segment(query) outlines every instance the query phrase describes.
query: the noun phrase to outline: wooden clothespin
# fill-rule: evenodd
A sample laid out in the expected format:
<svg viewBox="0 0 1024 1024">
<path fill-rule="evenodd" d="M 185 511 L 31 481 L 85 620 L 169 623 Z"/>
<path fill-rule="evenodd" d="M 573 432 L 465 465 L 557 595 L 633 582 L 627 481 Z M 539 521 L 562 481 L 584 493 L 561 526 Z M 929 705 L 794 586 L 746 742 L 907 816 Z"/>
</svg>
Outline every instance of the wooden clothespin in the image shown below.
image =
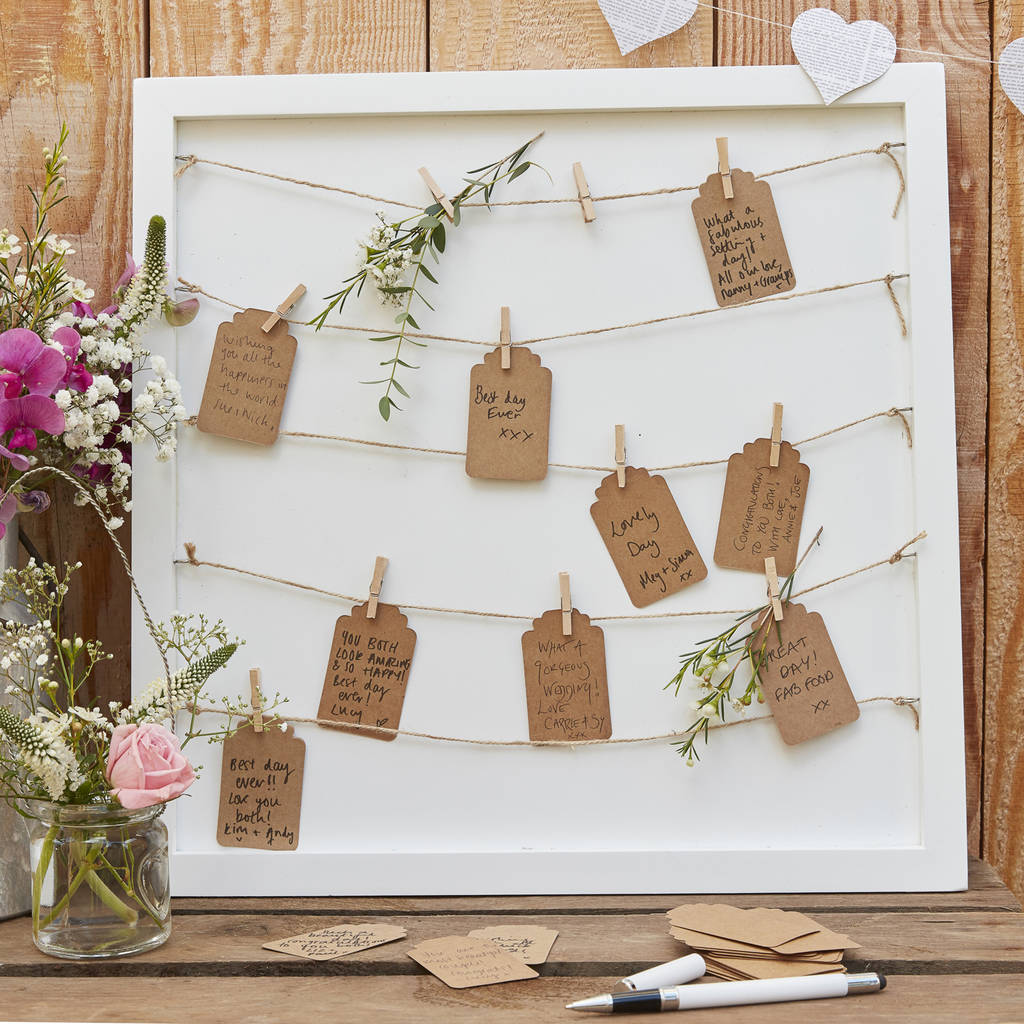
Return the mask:
<svg viewBox="0 0 1024 1024">
<path fill-rule="evenodd" d="M 501 307 L 500 326 L 501 369 L 506 370 L 511 369 L 511 343 L 510 320 L 510 308 L 506 306 Z"/>
<path fill-rule="evenodd" d="M 300 283 L 293 290 L 289 295 L 277 308 L 275 312 L 271 314 L 262 326 L 262 331 L 267 334 L 274 328 L 279 321 L 285 317 L 292 308 L 306 292 L 306 287 Z"/>
<path fill-rule="evenodd" d="M 262 701 L 260 691 L 261 675 L 261 671 L 258 667 L 250 669 L 249 675 L 251 691 L 252 723 L 254 732 L 258 734 L 263 732 Z"/>
<path fill-rule="evenodd" d="M 734 193 L 728 154 L 728 141 L 727 137 L 718 137 L 716 141 L 719 159 L 719 171 L 722 181 L 724 197 L 729 200 L 734 199 Z"/>
<path fill-rule="evenodd" d="M 771 444 L 769 465 L 773 468 L 778 468 L 780 460 L 780 453 L 782 434 L 783 403 L 774 403 L 771 434 Z"/>
<path fill-rule="evenodd" d="M 565 572 L 559 573 L 560 603 L 562 615 L 562 632 L 563 636 L 572 636 L 572 603 L 570 589 L 570 579 L 569 574 Z"/>
<path fill-rule="evenodd" d="M 369 590 L 367 613 L 367 619 L 375 619 L 378 607 L 378 603 L 382 589 L 383 577 L 389 561 L 387 557 L 377 556 L 374 571 Z"/>
<path fill-rule="evenodd" d="M 618 483 L 619 488 L 623 488 L 626 486 L 625 459 L 625 431 L 624 424 L 617 424 L 615 427 L 615 460 Z"/>
<path fill-rule="evenodd" d="M 596 218 L 596 210 L 591 195 L 588 183 L 580 162 L 575 162 L 572 167 L 585 223 L 592 223 Z"/>
<path fill-rule="evenodd" d="M 783 608 L 780 595 L 780 588 L 775 557 L 766 557 L 765 562 L 765 571 L 768 587 L 768 594 L 770 599 L 774 620 L 780 623 L 783 619 Z"/>
<path fill-rule="evenodd" d="M 420 167 L 419 173 L 425 182 L 436 202 L 441 206 L 449 220 L 453 222 L 455 210 L 452 204 L 428 171 L 426 167 Z"/>
</svg>

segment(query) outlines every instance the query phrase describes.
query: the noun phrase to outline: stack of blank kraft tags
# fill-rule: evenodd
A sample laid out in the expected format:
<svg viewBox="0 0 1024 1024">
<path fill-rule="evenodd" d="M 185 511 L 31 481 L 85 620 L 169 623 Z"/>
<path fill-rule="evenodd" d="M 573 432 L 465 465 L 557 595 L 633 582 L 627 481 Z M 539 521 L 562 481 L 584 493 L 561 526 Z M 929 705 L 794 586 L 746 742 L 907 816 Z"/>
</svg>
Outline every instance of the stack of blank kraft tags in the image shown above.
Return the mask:
<svg viewBox="0 0 1024 1024">
<path fill-rule="evenodd" d="M 667 912 L 671 934 L 705 959 L 708 974 L 725 980 L 749 980 L 846 972 L 842 962 L 844 950 L 860 947 L 847 936 L 824 928 L 802 913 L 763 908 L 746 910 L 726 905 L 693 904 L 680 906 Z"/>
</svg>

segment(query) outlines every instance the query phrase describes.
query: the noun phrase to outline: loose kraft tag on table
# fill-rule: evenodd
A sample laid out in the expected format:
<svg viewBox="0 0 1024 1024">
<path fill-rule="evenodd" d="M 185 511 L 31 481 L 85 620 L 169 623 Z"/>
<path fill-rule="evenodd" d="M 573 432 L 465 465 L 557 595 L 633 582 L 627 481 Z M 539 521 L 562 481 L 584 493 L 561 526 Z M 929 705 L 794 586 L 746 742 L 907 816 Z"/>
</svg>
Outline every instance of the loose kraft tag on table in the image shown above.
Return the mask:
<svg viewBox="0 0 1024 1024">
<path fill-rule="evenodd" d="M 264 310 L 246 309 L 219 326 L 197 421 L 198 428 L 205 432 L 262 445 L 272 445 L 277 437 L 297 345 L 296 340 L 288 334 L 288 322 L 279 319 L 268 333 L 261 329 L 272 314 Z"/>
<path fill-rule="evenodd" d="M 590 618 L 573 608 L 571 612 L 572 632 L 570 636 L 563 635 L 561 610 L 551 610 L 533 621 L 533 629 L 524 633 L 522 641 L 530 740 L 575 740 L 606 739 L 612 736 L 603 631 L 590 623 Z"/>
<path fill-rule="evenodd" d="M 284 732 L 277 723 L 266 723 L 261 733 L 256 733 L 247 722 L 232 736 L 225 740 L 223 747 L 217 838 L 219 844 L 228 847 L 243 847 L 265 850 L 295 850 L 298 843 L 306 744 L 295 736 L 293 727 L 287 726 Z"/>
<path fill-rule="evenodd" d="M 531 965 L 538 965 L 545 962 L 558 935 L 557 931 L 542 926 L 528 925 L 502 925 L 469 931 L 469 937 L 487 939 L 526 964 Z"/>
<path fill-rule="evenodd" d="M 424 941 L 413 947 L 408 953 L 411 958 L 451 988 L 459 989 L 536 978 L 539 974 L 518 958 L 487 939 L 467 936 L 449 936 Z"/>
<path fill-rule="evenodd" d="M 764 574 L 764 558 L 775 557 L 778 574 L 784 577 L 793 572 L 797 561 L 800 534 L 809 480 L 809 467 L 801 463 L 799 452 L 787 442 L 781 441 L 778 467 L 770 467 L 771 439 L 759 438 L 729 458 L 714 558 L 718 566 Z"/>
<path fill-rule="evenodd" d="M 764 655 L 760 665 L 761 690 L 784 741 L 792 746 L 856 721 L 861 713 L 820 614 L 807 611 L 803 604 L 786 603 L 782 621 L 776 622 L 771 616 L 751 642 L 755 658 L 764 642 Z"/>
<path fill-rule="evenodd" d="M 795 288 L 796 280 L 779 221 L 770 186 L 749 172 L 734 169 L 730 171 L 735 198 L 725 199 L 721 173 L 713 173 L 699 189 L 699 197 L 692 202 L 692 210 L 718 305 L 727 306 L 781 293 Z"/>
<path fill-rule="evenodd" d="M 332 960 L 404 938 L 407 934 L 406 929 L 399 926 L 379 923 L 337 925 L 263 944 L 262 948 L 316 961 Z"/>
<path fill-rule="evenodd" d="M 337 619 L 317 717 L 371 738 L 387 741 L 395 740 L 396 734 L 381 729 L 398 730 L 416 642 L 416 633 L 408 627 L 408 619 L 395 604 L 378 603 L 374 619 L 367 616 L 368 602 L 353 606 L 350 613 Z"/>
<path fill-rule="evenodd" d="M 542 480 L 547 474 L 552 375 L 550 370 L 542 366 L 540 357 L 521 346 L 512 346 L 509 352 L 511 367 L 502 370 L 500 347 L 486 354 L 483 361 L 473 367 L 471 372 L 466 467 L 467 476 L 479 478 L 530 481 Z"/>
<path fill-rule="evenodd" d="M 647 470 L 625 466 L 625 487 L 619 487 L 616 472 L 605 477 L 595 494 L 598 499 L 591 507 L 590 512 L 634 606 L 644 607 L 706 578 L 707 570 L 663 476 L 649 474 Z"/>
</svg>

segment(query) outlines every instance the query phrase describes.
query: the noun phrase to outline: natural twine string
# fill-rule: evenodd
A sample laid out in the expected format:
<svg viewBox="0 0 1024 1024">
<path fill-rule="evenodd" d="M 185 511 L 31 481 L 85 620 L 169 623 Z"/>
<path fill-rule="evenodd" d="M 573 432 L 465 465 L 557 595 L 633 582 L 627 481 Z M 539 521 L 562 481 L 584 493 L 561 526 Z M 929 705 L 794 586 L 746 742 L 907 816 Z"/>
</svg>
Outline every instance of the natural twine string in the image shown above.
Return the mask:
<svg viewBox="0 0 1024 1024">
<path fill-rule="evenodd" d="M 184 546 L 186 558 L 173 560 L 175 565 L 188 565 L 196 568 L 205 566 L 313 593 L 354 604 L 361 603 L 365 598 L 332 591 L 312 585 L 222 563 L 202 560 L 197 557 L 197 548 L 193 542 L 187 541 Z M 711 617 L 731 615 L 744 616 L 756 614 L 760 609 L 721 609 L 614 615 L 590 616 L 590 622 L 669 619 L 689 617 Z M 894 565 L 905 557 L 916 557 L 905 554 L 907 549 L 926 537 L 926 531 L 922 531 L 902 545 L 890 556 L 791 594 L 789 601 L 887 564 Z M 429 612 L 518 621 L 531 621 L 537 616 L 398 602 L 393 602 L 403 609 Z"/>
<path fill-rule="evenodd" d="M 551 341 L 590 336 L 654 325 L 777 302 L 781 302 L 883 283 L 897 314 L 903 338 L 907 336 L 907 322 L 892 285 L 894 281 L 909 278 L 909 273 L 891 273 L 870 279 L 832 285 L 810 290 L 776 295 L 734 304 L 730 306 L 719 306 L 681 313 L 671 314 L 638 321 L 523 339 L 510 343 L 514 346 L 529 346 Z M 443 335 L 417 331 L 406 331 L 405 336 L 409 338 L 474 345 L 495 348 L 495 341 Z M 243 310 L 247 308 L 210 292 L 199 285 L 179 277 L 180 290 L 202 295 L 235 310 Z M 326 323 L 323 327 L 335 330 L 378 335 L 394 333 L 387 329 L 342 324 Z M 309 326 L 309 322 L 284 318 L 292 326 Z"/>
<path fill-rule="evenodd" d="M 375 194 L 273 173 L 187 154 L 174 156 L 181 164 L 173 174 L 177 179 L 199 163 L 310 188 L 338 193 L 407 209 L 422 210 L 423 205 L 380 196 Z M 853 151 L 773 170 L 756 175 L 756 180 L 866 155 L 884 155 L 891 160 L 899 179 L 899 189 L 892 213 L 895 219 L 906 188 L 905 178 L 901 167 L 891 150 L 906 146 L 901 142 L 884 142 L 881 146 Z M 651 190 L 591 196 L 592 203 L 607 202 L 699 191 L 700 184 L 665 187 Z M 508 207 L 546 205 L 580 204 L 579 196 L 560 197 L 482 202 L 465 202 L 460 204 L 462 208 L 479 207 Z"/>
<path fill-rule="evenodd" d="M 326 440 L 364 446 L 465 458 L 465 450 L 453 450 L 372 440 L 347 436 L 303 431 L 279 431 L 279 436 L 303 439 Z M 898 417 L 902 422 L 909 447 L 913 446 L 911 429 L 905 413 L 912 412 L 912 407 L 894 408 L 880 411 L 793 443 L 793 447 L 799 448 L 807 444 L 878 418 Z M 728 463 L 729 458 L 711 459 L 657 466 L 645 466 L 650 472 L 658 472 L 723 465 Z M 615 472 L 615 467 L 581 464 L 550 462 L 548 468 L 555 468 L 606 473 Z M 184 422 L 189 426 L 197 426 L 198 416 L 191 416 Z"/>
<path fill-rule="evenodd" d="M 494 740 L 452 736 L 413 730 L 355 724 L 342 724 L 336 721 L 310 717 L 280 716 L 277 721 L 300 724 L 310 724 L 357 733 L 382 733 L 440 742 L 482 746 L 523 747 L 582 747 L 629 744 L 682 740 L 688 737 L 690 731 L 655 734 L 645 736 L 578 740 Z M 859 706 L 885 701 L 900 707 L 906 707 L 913 713 L 916 730 L 920 729 L 920 717 L 917 706 L 919 698 L 900 696 L 878 696 L 855 701 Z M 772 720 L 773 715 L 762 715 L 709 725 L 708 731 L 717 730 Z M 220 708 L 193 705 L 188 709 L 197 714 L 218 714 L 231 717 L 232 713 Z"/>
</svg>

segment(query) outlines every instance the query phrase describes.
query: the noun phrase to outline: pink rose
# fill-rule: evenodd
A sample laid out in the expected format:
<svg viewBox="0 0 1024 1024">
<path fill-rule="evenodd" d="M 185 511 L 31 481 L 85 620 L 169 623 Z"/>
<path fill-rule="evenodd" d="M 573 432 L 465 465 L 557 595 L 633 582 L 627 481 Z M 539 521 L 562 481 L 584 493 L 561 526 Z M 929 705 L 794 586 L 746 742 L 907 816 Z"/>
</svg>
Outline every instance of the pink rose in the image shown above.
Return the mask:
<svg viewBox="0 0 1024 1024">
<path fill-rule="evenodd" d="M 180 750 L 180 742 L 176 735 L 162 725 L 147 723 L 140 726 L 133 724 L 116 726 L 112 734 L 105 776 L 113 788 L 112 792 L 126 809 L 133 810 L 168 801 L 179 796 L 191 785 L 195 778 L 194 770 Z"/>
</svg>

